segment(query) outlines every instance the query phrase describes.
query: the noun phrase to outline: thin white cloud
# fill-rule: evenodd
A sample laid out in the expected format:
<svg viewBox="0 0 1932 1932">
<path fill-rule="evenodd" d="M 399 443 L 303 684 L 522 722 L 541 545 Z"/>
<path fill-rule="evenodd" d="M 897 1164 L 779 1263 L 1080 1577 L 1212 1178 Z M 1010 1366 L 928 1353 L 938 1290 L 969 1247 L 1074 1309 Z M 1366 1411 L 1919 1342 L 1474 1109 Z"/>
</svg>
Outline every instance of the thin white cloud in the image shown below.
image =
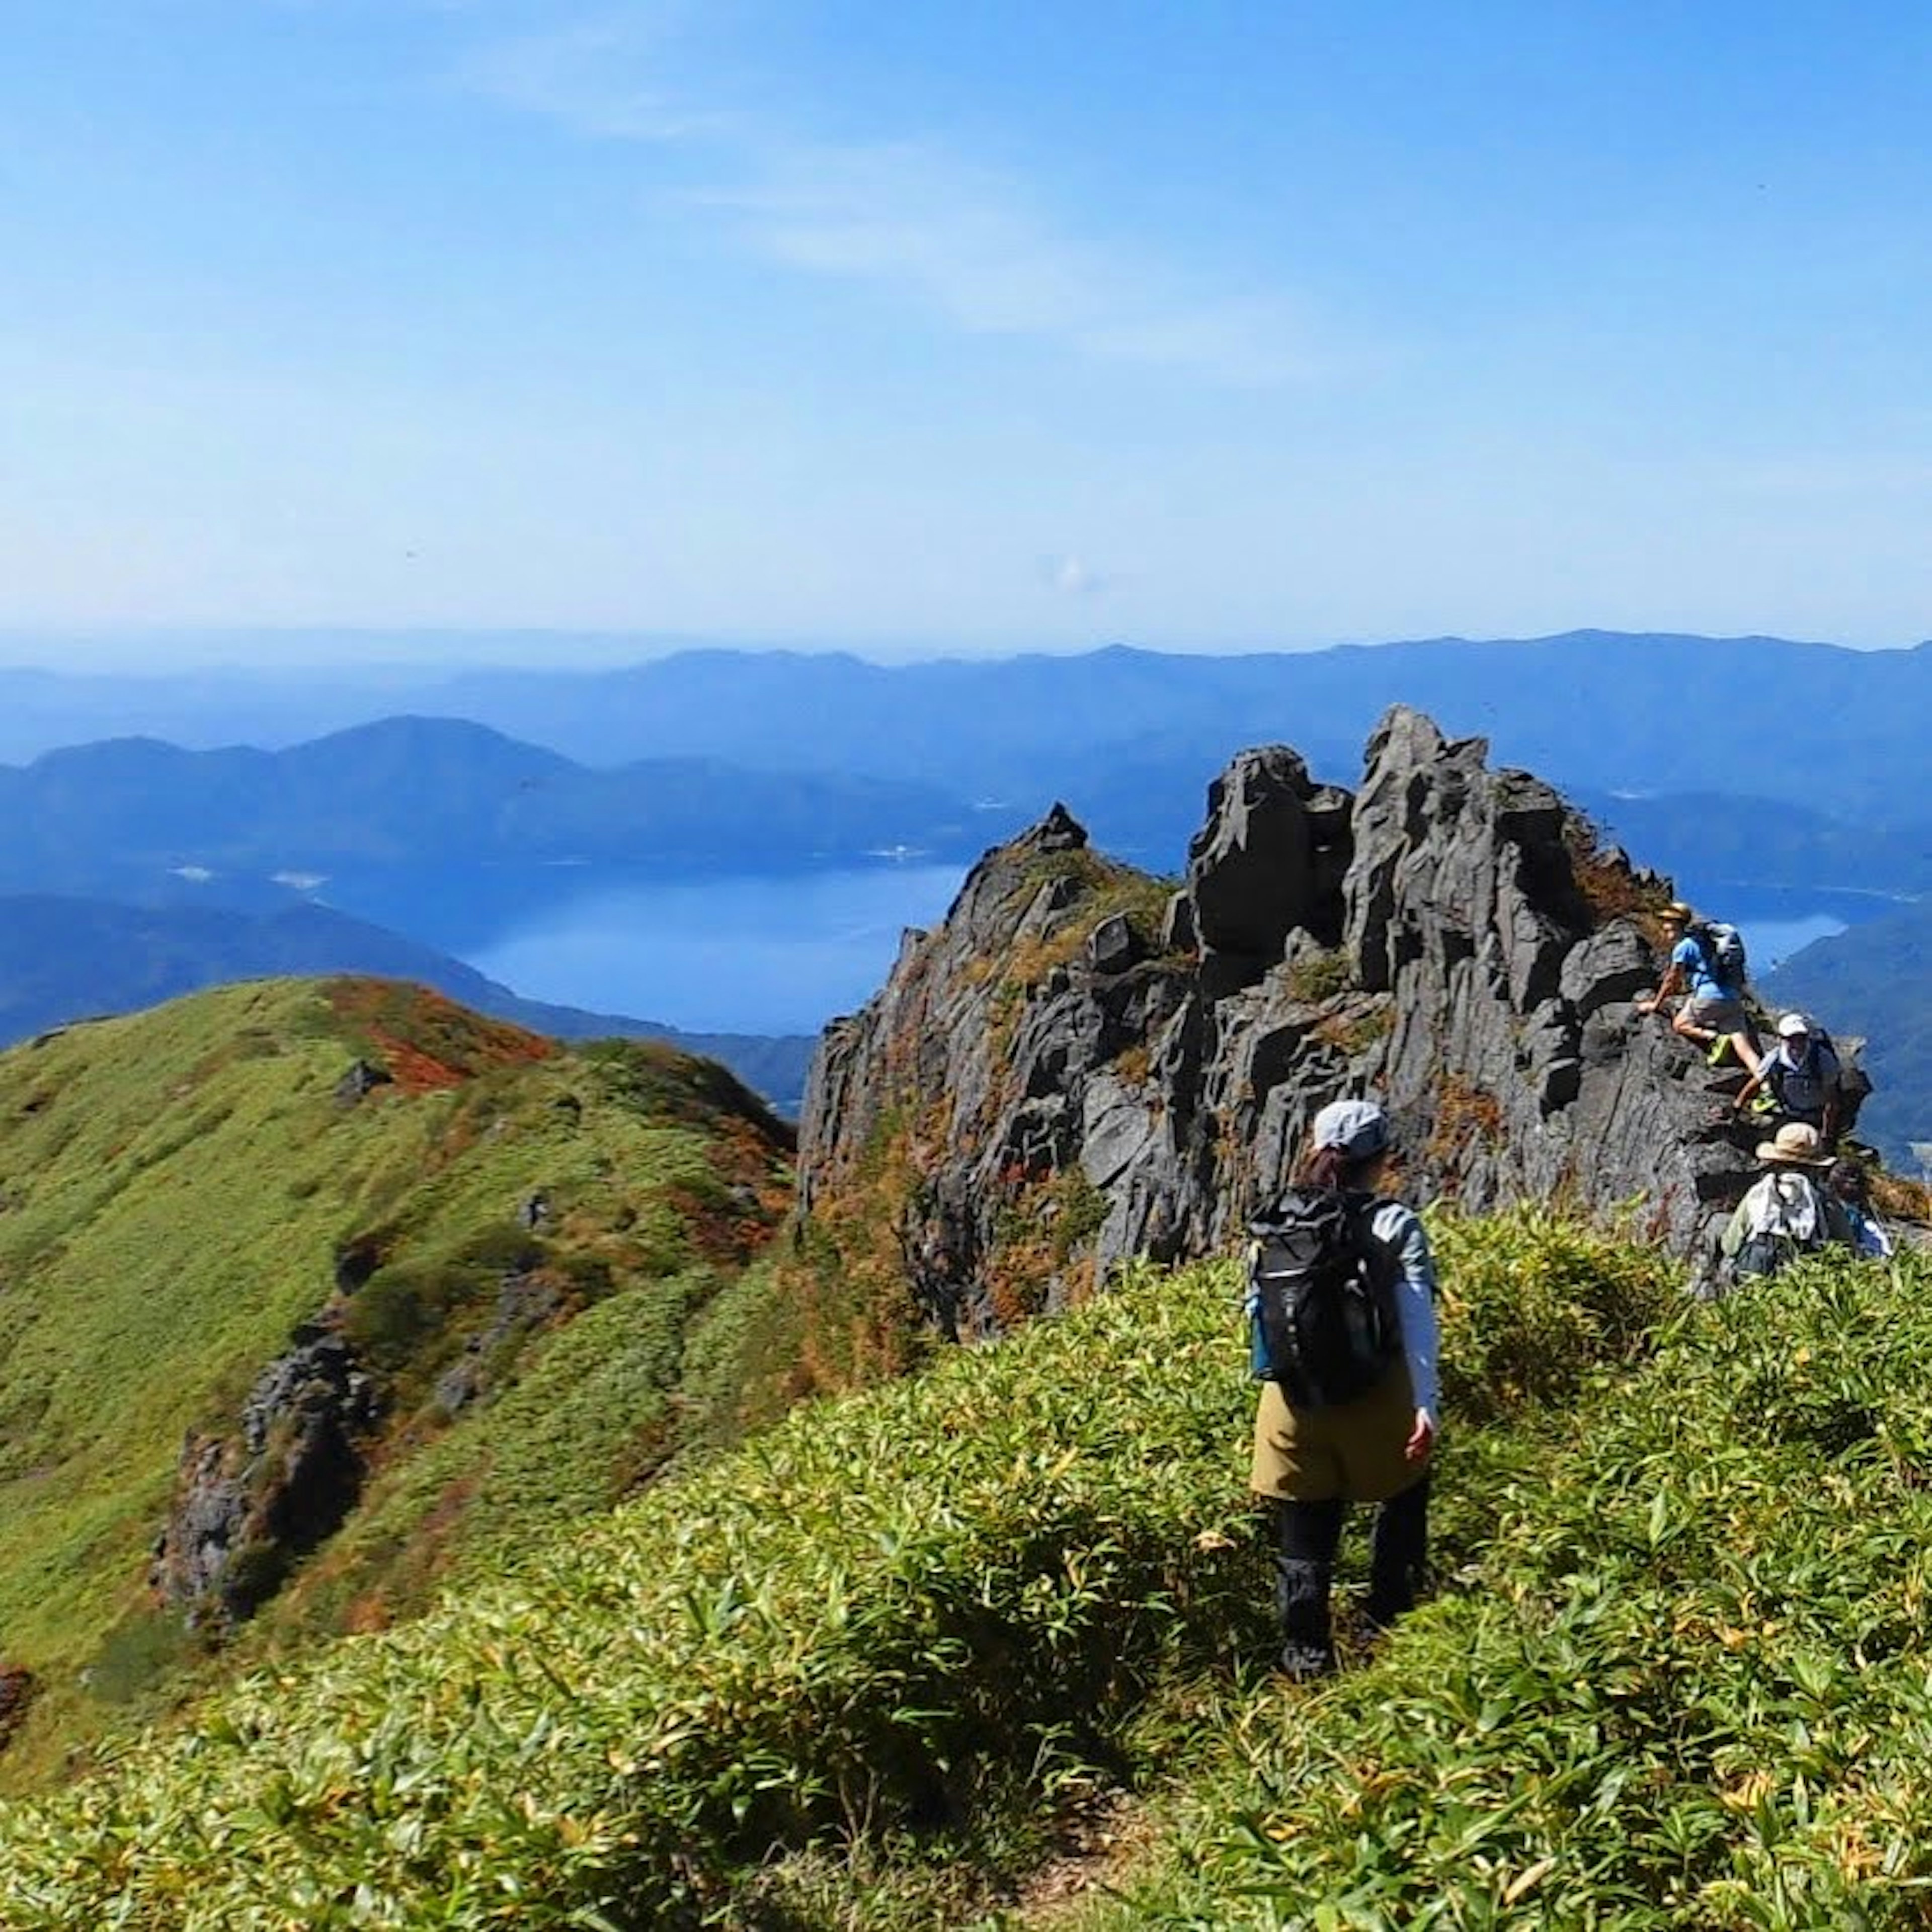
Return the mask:
<svg viewBox="0 0 1932 1932">
<path fill-rule="evenodd" d="M 1286 300 L 1197 292 L 1179 273 L 1149 255 L 1070 236 L 1042 211 L 1024 183 L 958 159 L 929 141 L 830 142 L 800 139 L 744 113 L 697 103 L 676 71 L 675 40 L 664 14 L 611 17 L 474 49 L 457 70 L 459 85 L 505 107 L 550 120 L 581 137 L 677 149 L 682 167 L 711 178 L 676 192 L 676 203 L 718 218 L 748 251 L 802 272 L 872 284 L 970 333 L 1050 340 L 1094 359 L 1160 368 L 1238 386 L 1272 386 L 1312 378 L 1330 364 L 1311 350 L 1307 322 Z"/>
<path fill-rule="evenodd" d="M 734 220 L 746 244 L 766 257 L 809 271 L 868 282 L 912 300 L 968 332 L 1053 340 L 1094 358 L 1163 368 L 1238 385 L 1272 386 L 1314 374 L 1314 361 L 1302 347 L 1306 332 L 1282 303 L 1196 298 L 1157 266 L 1062 234 L 1033 206 L 1020 184 L 962 164 L 922 143 L 874 146 L 769 146 L 740 154 L 748 178 L 738 185 L 700 190 L 689 199 Z"/>
<path fill-rule="evenodd" d="M 454 79 L 460 87 L 508 109 L 553 120 L 584 138 L 669 144 L 730 134 L 730 124 L 723 116 L 693 112 L 674 100 L 669 90 L 644 76 L 655 47 L 668 34 L 666 25 L 644 23 L 634 16 L 580 21 L 566 28 L 493 41 L 472 48 L 458 64 Z"/>
<path fill-rule="evenodd" d="M 1090 597 L 1102 594 L 1110 587 L 1112 580 L 1094 570 L 1085 561 L 1076 555 L 1068 554 L 1042 559 L 1041 573 L 1048 587 L 1061 595 L 1071 597 Z"/>
</svg>

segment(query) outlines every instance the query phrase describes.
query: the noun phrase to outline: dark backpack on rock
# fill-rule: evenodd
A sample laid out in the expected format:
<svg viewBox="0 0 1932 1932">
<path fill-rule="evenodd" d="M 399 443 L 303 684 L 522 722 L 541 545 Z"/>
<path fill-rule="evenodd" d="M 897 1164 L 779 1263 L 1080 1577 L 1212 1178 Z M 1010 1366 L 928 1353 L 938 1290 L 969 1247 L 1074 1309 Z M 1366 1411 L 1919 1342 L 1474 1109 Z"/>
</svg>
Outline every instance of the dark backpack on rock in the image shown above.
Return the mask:
<svg viewBox="0 0 1932 1932">
<path fill-rule="evenodd" d="M 1397 1263 L 1370 1226 L 1382 1202 L 1371 1196 L 1321 1190 L 1295 1190 L 1283 1196 L 1272 1214 L 1251 1222 L 1247 1304 L 1251 1324 L 1251 1367 L 1258 1378 L 1274 1379 L 1294 1408 L 1322 1408 L 1357 1400 L 1379 1382 L 1402 1346 L 1393 1292 Z"/>
</svg>

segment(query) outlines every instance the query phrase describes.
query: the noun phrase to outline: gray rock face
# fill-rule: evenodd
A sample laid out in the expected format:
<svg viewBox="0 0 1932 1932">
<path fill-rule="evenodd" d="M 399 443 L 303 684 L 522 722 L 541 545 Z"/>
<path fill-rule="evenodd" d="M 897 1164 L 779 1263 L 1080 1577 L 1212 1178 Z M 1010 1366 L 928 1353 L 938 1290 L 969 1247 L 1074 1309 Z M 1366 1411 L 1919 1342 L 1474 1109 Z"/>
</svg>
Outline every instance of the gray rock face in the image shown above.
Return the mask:
<svg viewBox="0 0 1932 1932">
<path fill-rule="evenodd" d="M 27 1715 L 37 1687 L 32 1673 L 25 1667 L 0 1663 L 0 1750 L 4 1750 Z"/>
<path fill-rule="evenodd" d="M 1299 928 L 1331 944 L 1339 933 L 1351 837 L 1347 794 L 1312 784 L 1300 758 L 1282 746 L 1242 752 L 1209 789 L 1209 820 L 1189 847 L 1188 890 L 1203 953 L 1256 979 L 1281 956 L 1289 933 Z"/>
<path fill-rule="evenodd" d="M 433 1394 L 435 1403 L 448 1414 L 456 1414 L 490 1388 L 492 1364 L 510 1346 L 550 1323 L 559 1312 L 563 1298 L 557 1289 L 539 1277 L 514 1271 L 503 1276 L 490 1324 L 466 1340 L 462 1355 L 438 1378 Z"/>
<path fill-rule="evenodd" d="M 348 1108 L 355 1106 L 381 1086 L 393 1084 L 394 1076 L 384 1067 L 360 1058 L 352 1063 L 335 1084 L 333 1096 L 338 1106 Z"/>
<path fill-rule="evenodd" d="M 1120 910 L 1123 874 L 1090 854 L 1063 811 L 976 866 L 941 926 L 907 936 L 886 985 L 861 1012 L 827 1029 L 808 1079 L 800 1132 L 800 1210 L 808 1215 L 890 1143 L 915 1174 L 896 1232 L 914 1294 L 947 1334 L 986 1334 L 1010 1320 L 1016 1230 L 1054 1260 L 1039 1298 L 1049 1306 L 1132 1254 L 1172 1260 L 1221 1251 L 1290 1174 L 1317 1108 L 1342 1094 L 1374 1093 L 1396 1120 L 1408 1198 L 1456 1197 L 1477 1211 L 1522 1198 L 1556 1202 L 1606 1221 L 1634 1207 L 1642 1234 L 1684 1253 L 1750 1178 L 1750 1132 L 1712 1122 L 1726 1084 L 1659 1020 L 1631 1010 L 1663 969 L 1636 913 L 1670 896 L 1667 884 L 1602 850 L 1556 792 L 1525 772 L 1490 770 L 1482 740 L 1448 741 L 1426 716 L 1398 706 L 1377 728 L 1357 794 L 1313 785 L 1300 758 L 1279 746 L 1241 754 L 1210 790 L 1208 821 L 1191 844 L 1185 891 L 1131 918 Z"/>
<path fill-rule="evenodd" d="M 234 1438 L 190 1436 L 184 1444 L 172 1511 L 155 1548 L 149 1583 L 166 1602 L 188 1610 L 190 1622 L 246 1617 L 275 1589 L 291 1562 L 315 1548 L 339 1526 L 358 1496 L 364 1469 L 356 1443 L 376 1419 L 377 1393 L 343 1337 L 312 1327 L 298 1332 L 290 1351 L 264 1370 L 244 1407 Z"/>
</svg>

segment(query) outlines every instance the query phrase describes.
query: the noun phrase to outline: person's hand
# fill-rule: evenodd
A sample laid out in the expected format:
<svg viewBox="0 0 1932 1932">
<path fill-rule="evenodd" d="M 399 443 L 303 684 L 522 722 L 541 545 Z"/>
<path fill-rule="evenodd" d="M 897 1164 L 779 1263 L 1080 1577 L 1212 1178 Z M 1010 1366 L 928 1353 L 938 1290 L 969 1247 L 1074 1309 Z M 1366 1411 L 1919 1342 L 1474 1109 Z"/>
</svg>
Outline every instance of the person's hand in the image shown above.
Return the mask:
<svg viewBox="0 0 1932 1932">
<path fill-rule="evenodd" d="M 1634 1010 L 1639 1016 L 1648 1016 L 1654 1013 L 1657 1010 L 1657 1003 L 1654 998 L 1638 1000 L 1634 1003 Z"/>
<path fill-rule="evenodd" d="M 1414 1412 L 1414 1425 L 1404 1446 L 1405 1459 L 1413 1464 L 1426 1462 L 1430 1455 L 1437 1432 L 1436 1424 L 1426 1409 L 1418 1408 Z"/>
</svg>

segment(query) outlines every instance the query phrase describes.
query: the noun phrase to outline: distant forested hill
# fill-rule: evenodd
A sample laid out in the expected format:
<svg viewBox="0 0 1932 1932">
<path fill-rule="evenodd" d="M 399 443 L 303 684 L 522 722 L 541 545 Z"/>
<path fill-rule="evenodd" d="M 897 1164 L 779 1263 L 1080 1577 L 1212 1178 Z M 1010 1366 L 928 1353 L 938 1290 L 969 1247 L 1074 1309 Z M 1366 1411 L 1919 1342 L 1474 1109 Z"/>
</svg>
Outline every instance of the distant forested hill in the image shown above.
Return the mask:
<svg viewBox="0 0 1932 1932">
<path fill-rule="evenodd" d="M 854 862 L 881 844 L 970 856 L 1006 829 L 1006 815 L 978 812 L 926 782 L 850 773 L 752 772 L 706 755 L 656 759 L 598 771 L 476 724 L 446 718 L 392 718 L 278 752 L 242 748 L 195 752 L 142 738 L 93 743 L 47 754 L 25 768 L 0 767 L 0 802 L 10 832 L 0 848 L 0 890 L 76 891 L 114 898 L 147 892 L 169 872 L 224 878 L 409 863 L 592 862 L 674 865 L 702 872 Z"/>
<path fill-rule="evenodd" d="M 1918 1168 L 1908 1144 L 1932 1141 L 1932 903 L 1912 906 L 1808 946 L 1765 979 L 1764 992 L 1778 1003 L 1811 1011 L 1835 1034 L 1862 1035 L 1868 1042 L 1864 1058 L 1878 1088 L 1862 1117 L 1861 1132 L 1880 1145 L 1892 1162 L 1909 1173 Z"/>
<path fill-rule="evenodd" d="M 0 898 L 0 1047 L 82 1018 L 136 1011 L 184 994 L 233 981 L 287 975 L 367 973 L 424 983 L 478 1010 L 560 1039 L 649 1036 L 722 1060 L 782 1112 L 796 1112 L 814 1040 L 805 1036 L 689 1034 L 646 1018 L 599 1014 L 524 999 L 453 958 L 384 928 L 304 901 L 262 914 L 209 908 L 144 908 L 44 894 Z"/>
</svg>

